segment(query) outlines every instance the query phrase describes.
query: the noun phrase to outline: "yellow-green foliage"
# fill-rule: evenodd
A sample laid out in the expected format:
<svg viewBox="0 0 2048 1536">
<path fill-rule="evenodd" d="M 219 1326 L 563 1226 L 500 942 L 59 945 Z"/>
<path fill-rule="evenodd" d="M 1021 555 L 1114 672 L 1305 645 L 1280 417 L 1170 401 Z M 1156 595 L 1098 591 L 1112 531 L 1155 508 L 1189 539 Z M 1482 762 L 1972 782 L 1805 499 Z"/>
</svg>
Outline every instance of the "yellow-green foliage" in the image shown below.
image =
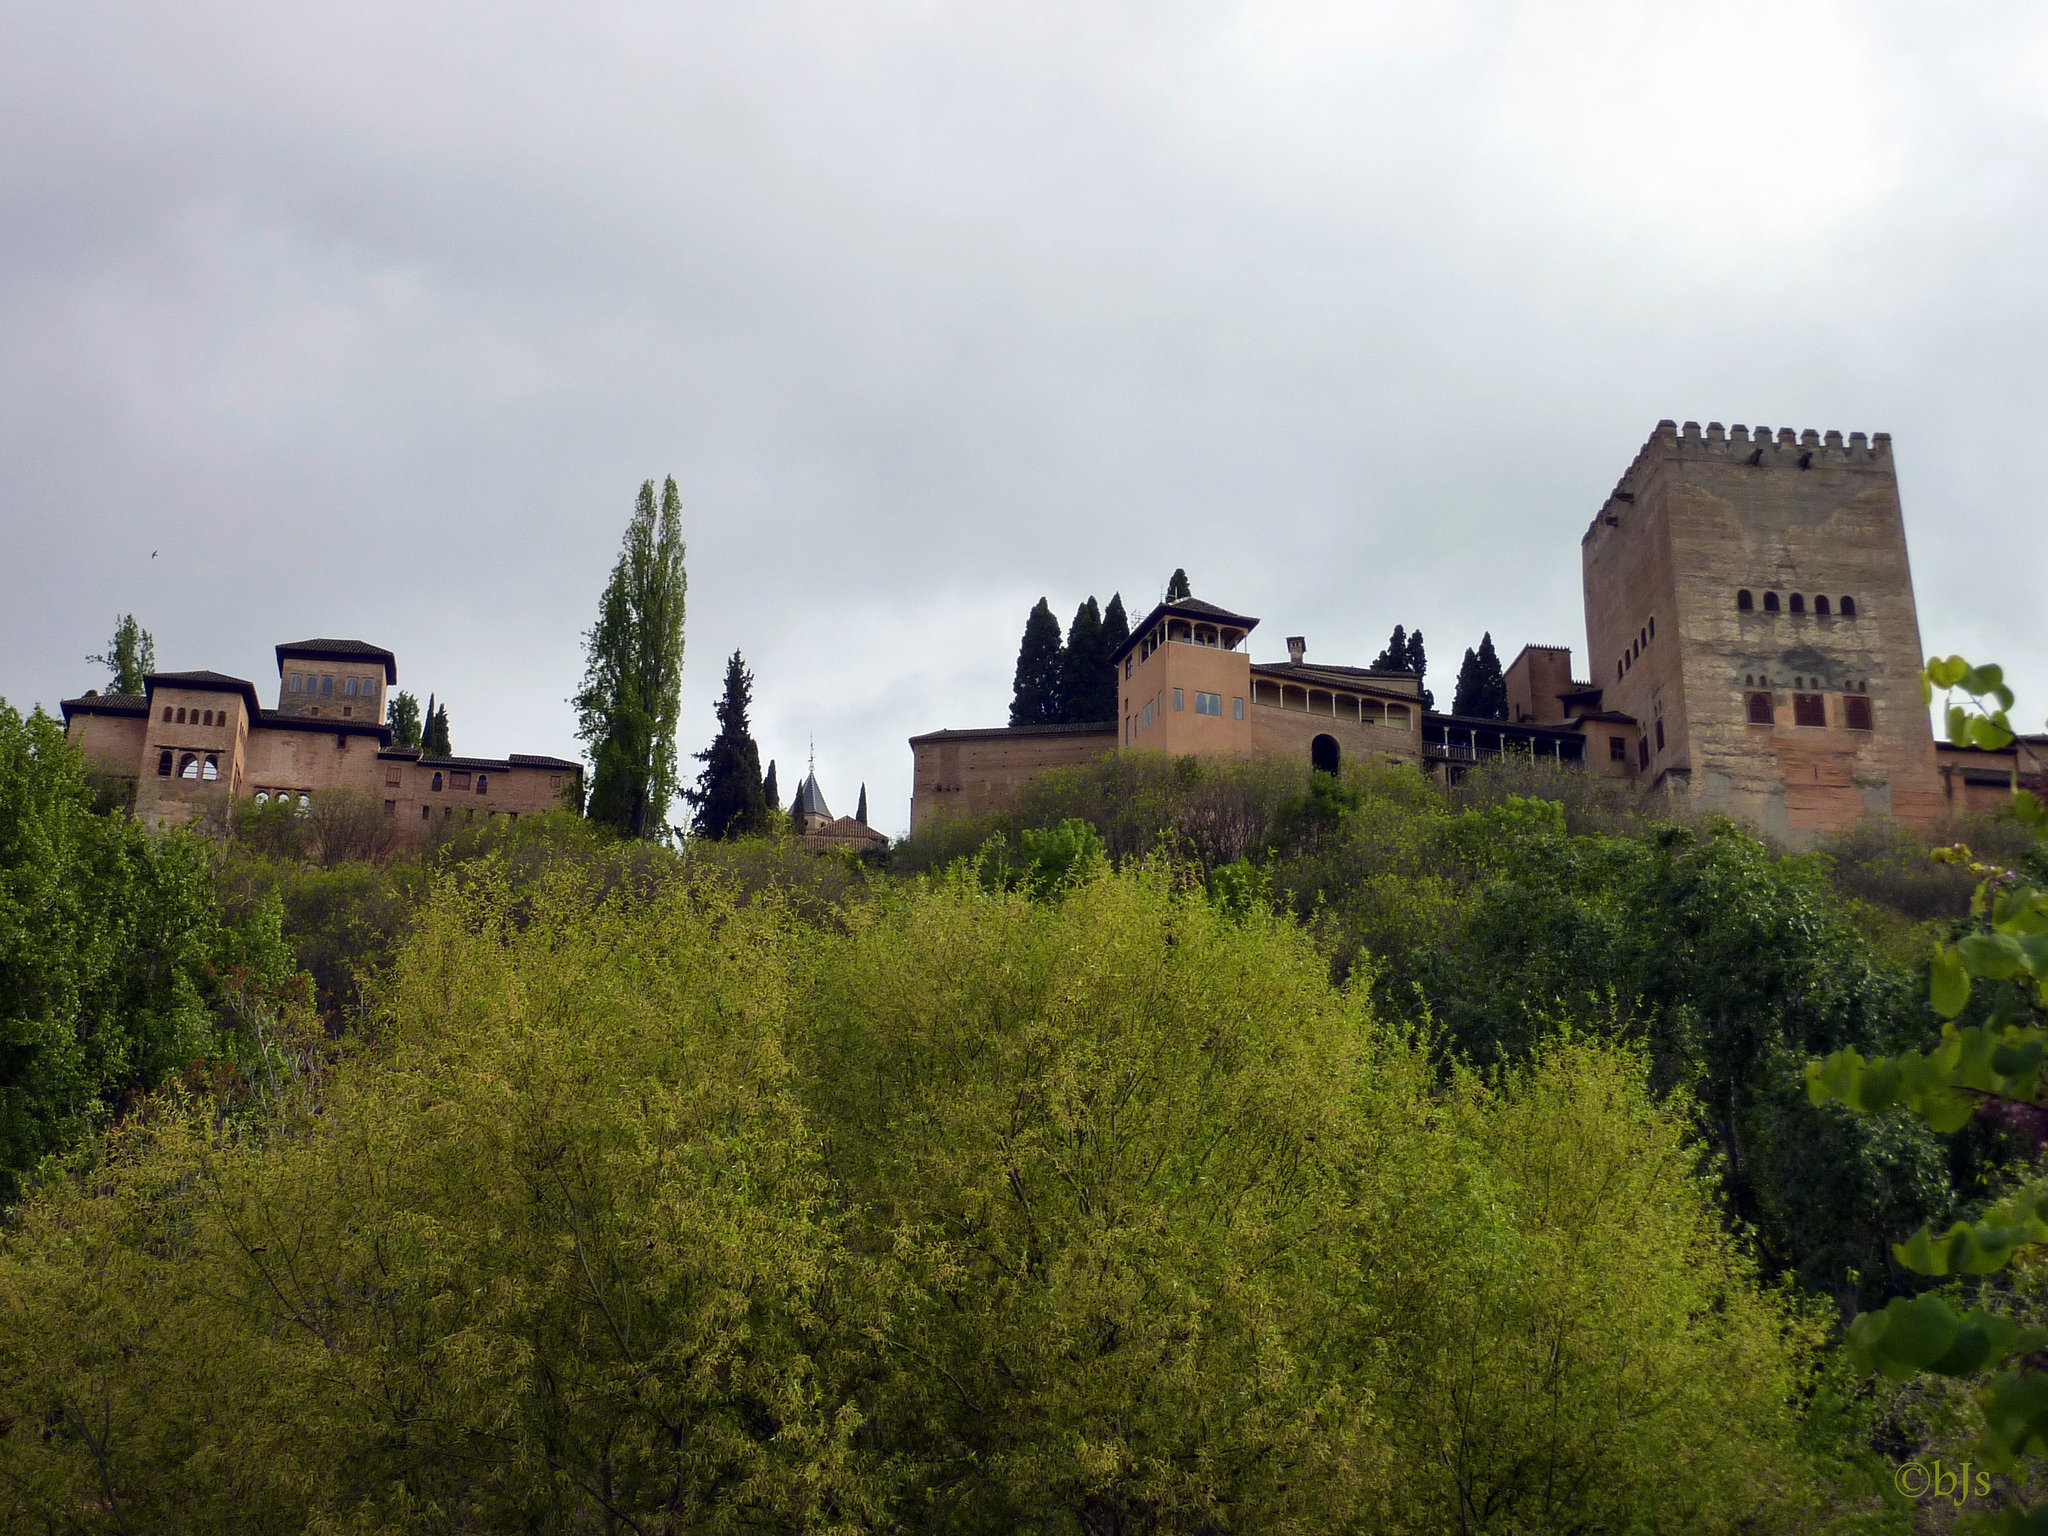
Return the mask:
<svg viewBox="0 0 2048 1536">
<path fill-rule="evenodd" d="M 1217 909 L 1155 872 L 1085 875 L 1039 900 L 962 877 L 879 894 L 820 927 L 707 879 L 598 903 L 577 876 L 508 896 L 483 881 L 434 901 L 381 998 L 384 1039 L 234 1125 L 196 1104 L 163 1101 L 22 1207 L 0 1253 L 0 1505 L 14 1530 L 887 1530 L 1007 1532 L 1730 1530 L 1745 1518 L 1789 1522 L 1811 1494 L 1790 1433 L 1811 1339 L 1722 1238 L 1671 1117 L 1652 1105 L 1633 1060 L 1593 1045 L 1562 1046 L 1513 1079 L 1443 1083 L 1420 1046 L 1382 1026 L 1291 923 Z"/>
</svg>

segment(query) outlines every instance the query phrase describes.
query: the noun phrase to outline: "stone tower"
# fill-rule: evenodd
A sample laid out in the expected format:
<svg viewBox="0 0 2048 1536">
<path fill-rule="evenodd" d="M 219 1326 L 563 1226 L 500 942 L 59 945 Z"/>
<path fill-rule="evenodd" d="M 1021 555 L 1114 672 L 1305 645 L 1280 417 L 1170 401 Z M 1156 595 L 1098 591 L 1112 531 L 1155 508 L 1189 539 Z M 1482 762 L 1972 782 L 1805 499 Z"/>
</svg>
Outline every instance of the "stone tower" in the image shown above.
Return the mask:
<svg viewBox="0 0 2048 1536">
<path fill-rule="evenodd" d="M 1944 814 L 1929 718 L 1918 692 L 1921 646 L 1889 437 L 1722 427 L 1660 422 L 1581 540 L 1589 663 L 1606 705 L 1640 721 L 1639 768 L 1649 781 L 1690 792 L 1700 807 L 1739 816 L 1795 846 L 1869 815 L 1890 815 L 1924 828 Z"/>
</svg>

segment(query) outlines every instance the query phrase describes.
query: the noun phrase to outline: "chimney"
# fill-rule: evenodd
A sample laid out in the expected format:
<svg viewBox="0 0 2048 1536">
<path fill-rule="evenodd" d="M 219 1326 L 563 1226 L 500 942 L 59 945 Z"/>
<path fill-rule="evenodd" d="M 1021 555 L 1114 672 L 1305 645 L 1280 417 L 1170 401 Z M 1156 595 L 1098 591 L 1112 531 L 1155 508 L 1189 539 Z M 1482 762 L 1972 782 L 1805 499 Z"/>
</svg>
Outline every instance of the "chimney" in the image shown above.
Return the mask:
<svg viewBox="0 0 2048 1536">
<path fill-rule="evenodd" d="M 1305 638 L 1300 636 L 1288 637 L 1286 642 L 1290 663 L 1297 665 L 1302 664 L 1305 654 Z"/>
</svg>

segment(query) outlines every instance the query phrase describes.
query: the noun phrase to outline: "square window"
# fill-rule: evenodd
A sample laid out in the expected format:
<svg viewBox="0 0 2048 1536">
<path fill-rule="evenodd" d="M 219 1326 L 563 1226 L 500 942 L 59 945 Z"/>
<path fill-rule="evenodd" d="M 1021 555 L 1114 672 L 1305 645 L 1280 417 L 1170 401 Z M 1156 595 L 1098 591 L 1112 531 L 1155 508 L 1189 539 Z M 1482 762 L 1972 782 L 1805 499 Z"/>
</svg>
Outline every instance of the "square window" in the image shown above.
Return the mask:
<svg viewBox="0 0 2048 1536">
<path fill-rule="evenodd" d="M 303 685 L 303 674 L 294 673 L 289 676 L 288 692 L 301 692 Z"/>
<path fill-rule="evenodd" d="M 471 774 L 466 771 L 455 771 L 450 773 L 450 789 L 457 791 L 468 791 L 471 784 Z"/>
<path fill-rule="evenodd" d="M 1609 740 L 1610 760 L 1614 761 L 1627 762 L 1627 750 L 1625 738 L 1619 735 L 1610 735 Z"/>
<path fill-rule="evenodd" d="M 1795 725 L 1805 727 L 1825 727 L 1827 723 L 1825 703 L 1825 696 L 1817 693 L 1795 693 L 1793 697 Z"/>
<path fill-rule="evenodd" d="M 1867 696 L 1856 695 L 1845 697 L 1845 721 L 1847 728 L 1852 730 L 1869 731 L 1875 729 L 1871 702 Z"/>
<path fill-rule="evenodd" d="M 322 675 L 321 680 L 320 692 L 324 696 L 333 694 L 333 684 L 334 680 L 331 675 Z"/>
<path fill-rule="evenodd" d="M 395 817 L 395 810 L 396 804 L 395 800 L 387 800 L 383 802 L 384 808 L 384 814 L 388 817 Z"/>
<path fill-rule="evenodd" d="M 350 677 L 344 680 L 344 687 L 345 695 L 351 697 L 358 696 L 358 678 Z"/>
<path fill-rule="evenodd" d="M 402 774 L 401 769 L 395 766 L 387 766 L 385 780 L 387 787 L 396 787 L 400 785 L 402 780 Z"/>
</svg>

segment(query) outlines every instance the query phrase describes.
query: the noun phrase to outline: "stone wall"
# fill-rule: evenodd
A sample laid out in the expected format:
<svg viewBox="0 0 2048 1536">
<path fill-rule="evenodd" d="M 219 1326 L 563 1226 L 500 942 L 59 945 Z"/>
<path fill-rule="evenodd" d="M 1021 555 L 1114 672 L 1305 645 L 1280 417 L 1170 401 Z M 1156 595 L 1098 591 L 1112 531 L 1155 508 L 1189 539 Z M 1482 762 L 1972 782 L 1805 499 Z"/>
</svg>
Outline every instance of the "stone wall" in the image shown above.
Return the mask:
<svg viewBox="0 0 2048 1536">
<path fill-rule="evenodd" d="M 943 730 L 910 739 L 914 758 L 911 829 L 914 834 L 937 816 L 987 814 L 1007 808 L 1030 777 L 1048 768 L 1085 764 L 1116 749 L 1120 727 L 1112 721 L 1094 725 Z"/>
</svg>

